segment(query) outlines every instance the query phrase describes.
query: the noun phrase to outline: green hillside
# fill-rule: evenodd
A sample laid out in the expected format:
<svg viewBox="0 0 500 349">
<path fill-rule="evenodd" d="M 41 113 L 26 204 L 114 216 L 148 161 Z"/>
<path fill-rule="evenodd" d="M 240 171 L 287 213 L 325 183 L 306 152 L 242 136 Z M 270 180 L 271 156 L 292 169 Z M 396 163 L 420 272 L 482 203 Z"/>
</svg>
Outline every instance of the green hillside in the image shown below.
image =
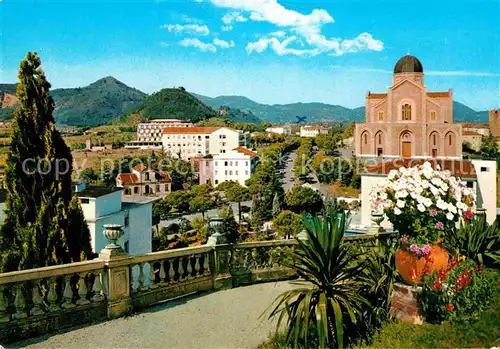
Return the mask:
<svg viewBox="0 0 500 349">
<path fill-rule="evenodd" d="M 279 104 L 271 105 L 258 103 L 242 96 L 220 96 L 214 98 L 196 94 L 192 94 L 214 109 L 224 105 L 233 108 L 237 108 L 255 114 L 259 119 L 273 123 L 292 122 L 296 121 L 296 116 L 306 116 L 308 122 L 351 121 L 360 122 L 364 120 L 365 116 L 365 107 L 360 107 L 353 109 L 346 108 L 338 105 L 333 105 L 322 103 L 305 103 Z M 488 122 L 488 111 L 476 111 L 468 107 L 461 103 L 454 101 L 454 120 L 457 122 Z"/>
<path fill-rule="evenodd" d="M 204 119 L 217 116 L 217 112 L 187 92 L 181 87 L 179 88 L 165 88 L 147 97 L 142 104 L 140 108 L 143 116 L 148 119 L 169 118 L 174 118 L 186 120 L 193 122 L 197 122 Z"/>
<path fill-rule="evenodd" d="M 12 94 L 16 94 L 16 88 L 17 84 L 6 84 L 0 83 L 0 94 L 7 93 Z"/>
<path fill-rule="evenodd" d="M 54 117 L 57 123 L 62 125 L 81 126 L 93 126 L 105 124 L 125 113 L 136 109 L 144 99 L 146 94 L 136 89 L 130 87 L 112 77 L 105 77 L 83 88 L 54 89 L 51 93 L 55 103 Z"/>
</svg>

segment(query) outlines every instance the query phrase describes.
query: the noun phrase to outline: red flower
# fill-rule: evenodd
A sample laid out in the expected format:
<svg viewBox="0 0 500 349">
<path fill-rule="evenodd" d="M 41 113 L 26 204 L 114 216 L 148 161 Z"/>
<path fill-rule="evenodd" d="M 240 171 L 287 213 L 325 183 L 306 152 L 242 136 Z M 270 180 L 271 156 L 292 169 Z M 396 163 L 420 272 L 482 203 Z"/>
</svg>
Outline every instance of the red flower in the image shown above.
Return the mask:
<svg viewBox="0 0 500 349">
<path fill-rule="evenodd" d="M 484 268 L 485 267 L 481 264 L 479 267 L 479 271 L 482 271 Z"/>
<path fill-rule="evenodd" d="M 432 289 L 437 292 L 437 291 L 441 290 L 442 286 L 442 285 L 440 281 L 436 281 L 432 286 Z"/>
<path fill-rule="evenodd" d="M 446 306 L 446 310 L 450 312 L 454 310 L 454 306 L 453 304 L 449 304 Z"/>
<path fill-rule="evenodd" d="M 466 212 L 465 210 L 463 217 L 465 221 L 468 221 L 472 219 L 473 218 L 473 214 L 471 210 L 467 210 Z"/>
</svg>

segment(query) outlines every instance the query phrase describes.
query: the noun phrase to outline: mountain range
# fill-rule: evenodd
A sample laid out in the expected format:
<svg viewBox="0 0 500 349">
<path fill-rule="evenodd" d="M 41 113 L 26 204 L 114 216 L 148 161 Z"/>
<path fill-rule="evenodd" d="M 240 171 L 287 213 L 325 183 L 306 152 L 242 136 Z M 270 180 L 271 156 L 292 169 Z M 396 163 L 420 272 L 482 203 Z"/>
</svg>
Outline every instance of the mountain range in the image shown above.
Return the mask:
<svg viewBox="0 0 500 349">
<path fill-rule="evenodd" d="M 194 122 L 215 116 L 222 117 L 235 121 L 258 123 L 265 120 L 272 123 L 295 122 L 298 116 L 305 116 L 308 122 L 323 123 L 335 121 L 359 122 L 364 120 L 365 108 L 361 107 L 352 109 L 337 105 L 322 103 L 261 104 L 243 96 L 226 96 L 210 97 L 194 93 L 188 93 L 183 87 L 171 88 L 166 88 L 150 95 L 128 86 L 113 77 L 107 76 L 85 87 L 77 88 L 65 88 L 55 89 L 50 91 L 55 103 L 54 117 L 57 124 L 84 127 L 90 127 L 106 124 L 133 112 L 140 113 L 145 119 L 164 118 L 177 118 L 189 120 Z M 12 116 L 12 112 L 17 101 L 15 97 L 15 84 L 0 84 L 0 121 L 9 120 Z M 454 101 L 454 120 L 458 122 L 488 122 L 488 111 L 476 111 L 461 103 Z"/>
</svg>

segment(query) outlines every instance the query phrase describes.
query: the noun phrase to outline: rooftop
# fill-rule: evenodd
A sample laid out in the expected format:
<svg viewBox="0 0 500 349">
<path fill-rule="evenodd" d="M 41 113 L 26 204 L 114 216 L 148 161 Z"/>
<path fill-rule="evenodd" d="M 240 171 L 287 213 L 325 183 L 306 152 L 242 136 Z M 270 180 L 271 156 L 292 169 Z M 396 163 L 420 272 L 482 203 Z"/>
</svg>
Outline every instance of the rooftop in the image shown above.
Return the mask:
<svg viewBox="0 0 500 349">
<path fill-rule="evenodd" d="M 251 158 L 254 158 L 257 154 L 254 152 L 244 147 L 241 147 L 241 146 L 234 149 L 233 150 L 248 156 Z"/>
<path fill-rule="evenodd" d="M 163 129 L 162 134 L 210 134 L 223 127 L 190 127 L 186 128 L 172 127 L 168 127 Z"/>
<path fill-rule="evenodd" d="M 463 131 L 462 134 L 464 136 L 481 136 L 483 135 L 479 133 L 474 131 Z"/>
<path fill-rule="evenodd" d="M 88 186 L 82 191 L 76 193 L 77 197 L 91 198 L 95 198 L 110 194 L 115 192 L 123 190 L 123 188 L 114 187 L 94 186 Z"/>
</svg>

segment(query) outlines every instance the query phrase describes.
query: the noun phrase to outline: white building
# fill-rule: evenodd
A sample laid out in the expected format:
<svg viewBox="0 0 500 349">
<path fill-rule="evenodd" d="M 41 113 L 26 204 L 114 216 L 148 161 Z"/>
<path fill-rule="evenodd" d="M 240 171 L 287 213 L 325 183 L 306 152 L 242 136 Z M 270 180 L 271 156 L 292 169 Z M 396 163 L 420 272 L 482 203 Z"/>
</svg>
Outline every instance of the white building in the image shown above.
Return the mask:
<svg viewBox="0 0 500 349">
<path fill-rule="evenodd" d="M 122 198 L 122 188 L 92 187 L 86 187 L 84 183 L 75 185 L 75 194 L 79 199 L 83 212 L 84 216 L 89 228 L 91 236 L 91 244 L 93 251 L 97 253 L 109 243 L 103 235 L 104 224 L 119 224 L 123 226 L 124 234 L 117 243 L 123 247 L 130 255 L 138 255 L 152 252 L 152 204 L 159 198 L 145 197 Z"/>
<path fill-rule="evenodd" d="M 303 137 L 308 137 L 313 138 L 321 134 L 328 134 L 329 129 L 325 126 L 317 125 L 306 125 L 300 127 L 300 136 Z"/>
<path fill-rule="evenodd" d="M 197 157 L 201 157 L 210 154 L 214 155 L 219 154 L 223 154 L 237 147 L 246 145 L 246 134 L 240 130 L 236 130 L 224 127 L 191 127 L 187 128 L 167 128 L 163 129 L 162 138 L 163 149 L 167 155 L 176 156 L 186 160 Z"/>
<path fill-rule="evenodd" d="M 466 182 L 467 186 L 475 190 L 477 199 L 476 208 L 483 208 L 486 210 L 487 220 L 491 225 L 496 218 L 497 213 L 496 202 L 496 177 L 497 169 L 495 161 L 487 160 L 455 160 L 429 159 L 428 160 L 434 168 L 438 163 L 441 169 L 450 171 L 452 175 Z M 427 160 L 420 159 L 399 159 L 395 161 L 385 162 L 369 167 L 365 173 L 361 174 L 361 225 L 367 228 L 372 224 L 371 217 L 371 209 L 370 194 L 373 188 L 379 185 L 386 179 L 389 172 L 393 169 L 397 169 L 402 166 L 407 167 L 412 167 L 421 164 Z M 382 227 L 390 227 L 390 223 L 384 220 Z"/>
<path fill-rule="evenodd" d="M 160 149 L 162 140 L 162 130 L 167 127 L 172 128 L 181 128 L 194 127 L 194 123 L 179 119 L 152 119 L 150 121 L 138 124 L 136 140 L 126 144 L 125 148 L 130 149 Z"/>
<path fill-rule="evenodd" d="M 256 154 L 248 149 L 243 147 L 238 147 L 226 153 L 224 153 L 213 156 L 213 185 L 217 185 L 226 181 L 236 181 L 245 186 L 245 181 L 250 178 L 251 175 L 255 166 Z"/>
<path fill-rule="evenodd" d="M 116 181 L 116 186 L 119 187 L 124 188 L 124 195 L 127 196 L 147 195 L 164 196 L 171 192 L 171 179 L 168 173 L 156 169 L 157 165 L 153 165 L 149 168 L 141 163 L 132 168 L 131 173 L 122 173 L 117 176 Z"/>
<path fill-rule="evenodd" d="M 267 128 L 266 127 L 266 132 L 269 133 L 281 134 L 286 135 L 291 135 L 291 126 L 289 125 L 274 125 Z"/>
</svg>

